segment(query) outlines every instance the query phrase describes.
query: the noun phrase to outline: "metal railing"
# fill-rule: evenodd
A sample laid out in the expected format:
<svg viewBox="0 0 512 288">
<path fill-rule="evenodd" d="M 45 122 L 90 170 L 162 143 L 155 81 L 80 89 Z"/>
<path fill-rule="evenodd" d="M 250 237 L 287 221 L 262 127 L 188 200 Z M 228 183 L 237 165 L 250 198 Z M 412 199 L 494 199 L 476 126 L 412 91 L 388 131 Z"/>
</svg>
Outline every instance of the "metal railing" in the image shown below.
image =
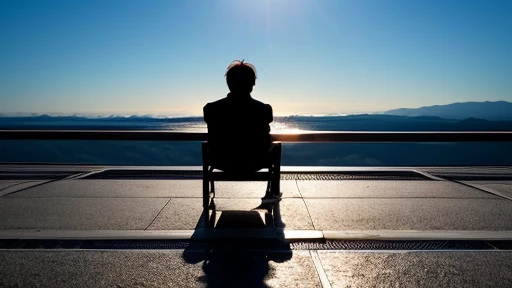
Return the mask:
<svg viewBox="0 0 512 288">
<path fill-rule="evenodd" d="M 272 134 L 272 140 L 286 142 L 512 142 L 512 132 L 417 132 L 392 132 L 339 131 L 335 132 L 306 132 L 294 134 Z M 98 140 L 147 141 L 203 141 L 207 140 L 207 133 L 176 132 L 155 130 L 126 131 L 122 130 L 8 130 L 0 130 L 0 140 Z"/>
</svg>

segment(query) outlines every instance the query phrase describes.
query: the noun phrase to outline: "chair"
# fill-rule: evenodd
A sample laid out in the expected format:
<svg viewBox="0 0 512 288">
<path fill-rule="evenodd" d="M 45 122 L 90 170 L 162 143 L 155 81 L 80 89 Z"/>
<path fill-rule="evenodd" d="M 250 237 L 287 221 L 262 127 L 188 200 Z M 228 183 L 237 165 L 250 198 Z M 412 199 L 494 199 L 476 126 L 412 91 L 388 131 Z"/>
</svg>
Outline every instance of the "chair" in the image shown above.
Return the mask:
<svg viewBox="0 0 512 288">
<path fill-rule="evenodd" d="M 209 149 L 208 142 L 202 142 L 202 149 L 203 175 L 203 206 L 205 226 L 208 228 L 210 200 L 210 195 L 213 199 L 215 196 L 215 190 L 214 181 L 267 181 L 267 192 L 277 196 L 280 194 L 280 173 L 282 144 L 278 141 L 274 141 L 269 150 L 268 166 L 259 171 L 247 173 L 237 173 L 220 171 L 216 171 L 210 160 L 211 157 Z M 266 168 L 268 171 L 261 171 Z"/>
</svg>

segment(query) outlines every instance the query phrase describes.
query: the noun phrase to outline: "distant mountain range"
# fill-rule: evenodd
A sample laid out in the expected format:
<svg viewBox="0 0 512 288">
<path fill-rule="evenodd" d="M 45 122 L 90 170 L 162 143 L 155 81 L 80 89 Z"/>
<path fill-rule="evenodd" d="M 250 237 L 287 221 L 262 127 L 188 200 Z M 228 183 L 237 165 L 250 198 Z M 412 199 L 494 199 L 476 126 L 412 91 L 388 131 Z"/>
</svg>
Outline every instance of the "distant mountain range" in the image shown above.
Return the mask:
<svg viewBox="0 0 512 288">
<path fill-rule="evenodd" d="M 427 106 L 418 108 L 403 108 L 386 111 L 384 114 L 389 115 L 414 117 L 423 116 L 431 116 L 449 119 L 459 119 L 461 120 L 469 118 L 474 118 L 497 121 L 512 120 L 512 103 L 504 101 L 491 102 L 487 101 L 485 102 L 467 102 L 444 105 Z"/>
<path fill-rule="evenodd" d="M 454 131 L 479 130 L 483 131 L 490 130 L 512 130 L 512 103 L 505 101 L 487 102 L 467 102 L 444 105 L 427 106 L 418 108 L 402 108 L 374 114 L 359 114 L 342 116 L 338 115 L 312 116 L 295 115 L 289 116 L 275 116 L 275 122 L 285 123 L 289 127 L 305 130 L 328 131 L 441 131 L 450 130 Z M 110 115 L 90 117 L 74 115 L 40 115 L 10 116 L 0 114 L 0 129 L 116 129 L 131 130 L 135 129 L 154 130 L 174 130 L 192 126 L 207 129 L 202 116 L 178 117 L 154 117 L 150 115 L 136 115 L 128 116 Z"/>
</svg>

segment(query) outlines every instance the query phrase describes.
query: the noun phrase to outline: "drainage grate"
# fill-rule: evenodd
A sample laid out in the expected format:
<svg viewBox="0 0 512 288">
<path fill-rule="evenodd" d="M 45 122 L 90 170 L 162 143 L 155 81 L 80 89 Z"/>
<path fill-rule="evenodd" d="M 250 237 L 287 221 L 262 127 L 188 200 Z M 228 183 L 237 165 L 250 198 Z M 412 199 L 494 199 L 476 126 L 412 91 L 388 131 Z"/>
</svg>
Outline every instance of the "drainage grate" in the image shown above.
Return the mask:
<svg viewBox="0 0 512 288">
<path fill-rule="evenodd" d="M 297 180 L 308 181 L 315 180 L 319 181 L 340 180 L 431 180 L 431 179 L 419 173 L 412 171 L 346 171 L 342 172 L 309 172 L 297 173 L 281 172 L 281 180 Z M 162 170 L 121 170 L 111 169 L 88 175 L 79 179 L 149 179 L 188 180 L 195 180 L 202 179 L 202 171 L 184 171 Z"/>
<path fill-rule="evenodd" d="M 166 250 L 185 249 L 189 246 L 188 242 L 161 241 L 155 242 L 149 242 L 135 241 L 133 242 L 94 242 L 88 243 L 81 249 L 125 249 L 129 250 L 134 249 L 140 249 L 159 250 L 161 249 Z"/>
<path fill-rule="evenodd" d="M 189 246 L 189 242 L 167 240 L 165 241 L 156 241 L 134 240 L 128 241 L 100 240 L 32 240 L 28 239 L 26 240 L 0 240 L 0 249 L 115 249 L 146 249 L 151 250 L 164 249 L 168 250 L 179 249 L 185 249 Z"/>
<path fill-rule="evenodd" d="M 345 171 L 347 172 L 332 173 L 328 172 L 308 173 L 284 173 L 280 176 L 282 180 L 304 180 L 308 181 L 315 180 L 319 181 L 338 180 L 433 180 L 419 173 L 412 171 Z"/>
<path fill-rule="evenodd" d="M 495 248 L 484 241 L 378 241 L 374 240 L 368 241 L 349 241 L 338 241 L 314 242 L 295 242 L 291 244 L 293 250 L 299 250 L 490 250 Z"/>
</svg>

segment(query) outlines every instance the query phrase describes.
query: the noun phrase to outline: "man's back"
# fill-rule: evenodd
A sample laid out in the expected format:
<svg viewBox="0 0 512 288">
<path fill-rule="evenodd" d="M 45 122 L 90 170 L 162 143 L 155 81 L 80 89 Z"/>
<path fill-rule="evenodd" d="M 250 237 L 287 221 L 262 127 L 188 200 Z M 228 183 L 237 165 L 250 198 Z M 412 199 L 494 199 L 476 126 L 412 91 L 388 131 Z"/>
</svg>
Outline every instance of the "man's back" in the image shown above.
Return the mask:
<svg viewBox="0 0 512 288">
<path fill-rule="evenodd" d="M 269 123 L 273 121 L 272 107 L 254 99 L 248 93 L 240 94 L 230 93 L 227 97 L 208 104 L 203 109 L 204 115 L 204 119 L 208 127 L 208 141 L 214 167 L 226 171 L 238 171 L 242 172 L 255 171 L 265 167 L 268 161 L 268 151 L 270 143 L 270 130 Z"/>
</svg>

